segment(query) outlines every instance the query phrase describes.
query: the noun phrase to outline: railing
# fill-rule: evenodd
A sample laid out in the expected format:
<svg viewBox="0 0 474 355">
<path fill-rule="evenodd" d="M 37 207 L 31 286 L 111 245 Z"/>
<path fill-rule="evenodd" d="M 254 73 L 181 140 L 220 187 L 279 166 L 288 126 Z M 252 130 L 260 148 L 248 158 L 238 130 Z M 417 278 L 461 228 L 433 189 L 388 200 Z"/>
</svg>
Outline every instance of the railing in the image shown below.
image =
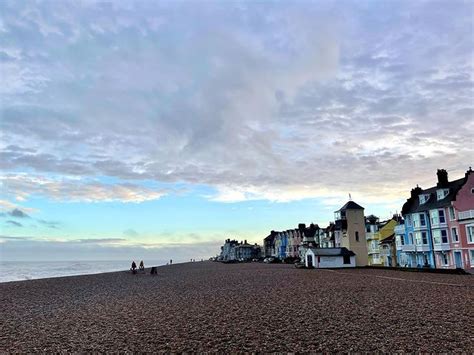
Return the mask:
<svg viewBox="0 0 474 355">
<path fill-rule="evenodd" d="M 402 251 L 407 252 L 414 252 L 415 250 L 415 245 L 411 244 L 407 244 L 409 245 L 403 245 L 402 247 Z"/>
<path fill-rule="evenodd" d="M 441 251 L 450 250 L 451 248 L 449 243 L 445 244 L 434 244 L 434 250 L 437 251 Z"/>
<path fill-rule="evenodd" d="M 416 250 L 414 251 L 421 252 L 429 251 L 431 250 L 429 245 L 416 245 Z"/>
<path fill-rule="evenodd" d="M 470 210 L 466 211 L 458 212 L 458 219 L 463 220 L 461 219 L 465 219 L 474 218 L 474 210 Z"/>
</svg>

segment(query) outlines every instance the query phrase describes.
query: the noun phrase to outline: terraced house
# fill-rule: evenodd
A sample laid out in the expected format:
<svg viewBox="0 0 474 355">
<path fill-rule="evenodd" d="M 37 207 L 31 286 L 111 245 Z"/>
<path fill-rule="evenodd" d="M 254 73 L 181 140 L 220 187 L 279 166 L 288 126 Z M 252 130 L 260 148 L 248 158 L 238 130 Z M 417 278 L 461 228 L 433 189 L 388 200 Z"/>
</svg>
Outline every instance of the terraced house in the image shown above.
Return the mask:
<svg viewBox="0 0 474 355">
<path fill-rule="evenodd" d="M 471 167 L 466 173 L 464 177 L 450 182 L 447 171 L 443 169 L 437 171 L 438 180 L 436 186 L 424 190 L 418 186 L 411 191 L 411 196 L 403 206 L 402 211 L 405 223 L 399 225 L 395 228 L 398 263 L 402 266 L 414 267 L 449 268 L 471 268 L 474 262 L 474 178 Z"/>
<path fill-rule="evenodd" d="M 400 219 L 399 216 L 395 215 L 390 219 L 385 221 L 380 221 L 378 217 L 371 215 L 365 218 L 368 261 L 368 265 L 381 266 L 395 266 L 396 262 L 396 257 L 391 249 L 392 239 L 394 235 L 394 229 Z"/>
</svg>

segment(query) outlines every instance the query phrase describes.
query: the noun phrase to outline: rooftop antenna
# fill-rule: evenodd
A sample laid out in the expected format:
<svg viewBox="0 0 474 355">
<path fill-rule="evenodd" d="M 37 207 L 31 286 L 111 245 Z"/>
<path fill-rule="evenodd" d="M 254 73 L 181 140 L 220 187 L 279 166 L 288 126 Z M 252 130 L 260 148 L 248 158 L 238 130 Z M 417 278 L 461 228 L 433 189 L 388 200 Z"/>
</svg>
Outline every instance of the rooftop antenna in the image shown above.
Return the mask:
<svg viewBox="0 0 474 355">
<path fill-rule="evenodd" d="M 349 193 L 349 200 L 352 201 L 351 193 Z"/>
</svg>

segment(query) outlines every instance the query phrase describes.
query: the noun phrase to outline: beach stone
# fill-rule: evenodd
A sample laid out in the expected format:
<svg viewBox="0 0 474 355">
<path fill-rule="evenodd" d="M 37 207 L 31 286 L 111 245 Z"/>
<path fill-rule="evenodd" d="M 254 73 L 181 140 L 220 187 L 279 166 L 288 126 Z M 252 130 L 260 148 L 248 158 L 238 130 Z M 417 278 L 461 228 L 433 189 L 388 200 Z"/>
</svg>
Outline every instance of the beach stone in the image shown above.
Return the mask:
<svg viewBox="0 0 474 355">
<path fill-rule="evenodd" d="M 204 262 L 181 264 L 158 268 L 159 277 L 123 272 L 6 283 L 0 284 L 0 353 L 58 352 L 276 352 L 294 353 L 303 352 L 455 352 L 474 353 L 471 329 L 473 317 L 474 281 L 473 276 L 414 273 L 371 269 L 354 269 L 341 271 L 301 270 L 285 264 L 226 264 Z"/>
</svg>

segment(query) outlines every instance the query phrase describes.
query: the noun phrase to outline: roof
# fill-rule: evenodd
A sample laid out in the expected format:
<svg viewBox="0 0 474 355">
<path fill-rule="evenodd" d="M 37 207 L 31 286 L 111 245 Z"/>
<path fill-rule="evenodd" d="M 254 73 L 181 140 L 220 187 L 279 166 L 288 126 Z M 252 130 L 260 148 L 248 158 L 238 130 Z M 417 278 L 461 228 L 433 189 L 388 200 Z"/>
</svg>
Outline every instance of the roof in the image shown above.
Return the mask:
<svg viewBox="0 0 474 355">
<path fill-rule="evenodd" d="M 418 188 L 416 191 L 416 194 L 412 195 L 403 206 L 402 210 L 402 214 L 405 215 L 411 213 L 421 212 L 445 206 L 450 205 L 451 201 L 455 200 L 456 195 L 459 190 L 465 182 L 465 178 L 461 178 L 450 182 L 446 186 L 440 187 L 436 186 L 425 189 Z M 438 201 L 437 198 L 437 190 L 442 189 L 446 189 L 449 188 L 449 194 L 442 199 Z M 419 200 L 419 195 L 429 195 L 428 200 L 424 203 L 420 205 Z"/>
<path fill-rule="evenodd" d="M 309 247 L 308 249 L 312 251 L 316 256 L 355 256 L 354 252 L 344 247 L 336 248 L 323 248 Z"/>
<path fill-rule="evenodd" d="M 394 242 L 395 238 L 395 234 L 391 234 L 391 235 L 385 238 L 378 243 L 380 244 L 390 244 Z"/>
<path fill-rule="evenodd" d="M 337 211 L 336 212 L 340 211 L 351 210 L 357 209 L 361 209 L 363 210 L 364 208 L 353 201 L 348 201 L 346 204 Z"/>
</svg>

